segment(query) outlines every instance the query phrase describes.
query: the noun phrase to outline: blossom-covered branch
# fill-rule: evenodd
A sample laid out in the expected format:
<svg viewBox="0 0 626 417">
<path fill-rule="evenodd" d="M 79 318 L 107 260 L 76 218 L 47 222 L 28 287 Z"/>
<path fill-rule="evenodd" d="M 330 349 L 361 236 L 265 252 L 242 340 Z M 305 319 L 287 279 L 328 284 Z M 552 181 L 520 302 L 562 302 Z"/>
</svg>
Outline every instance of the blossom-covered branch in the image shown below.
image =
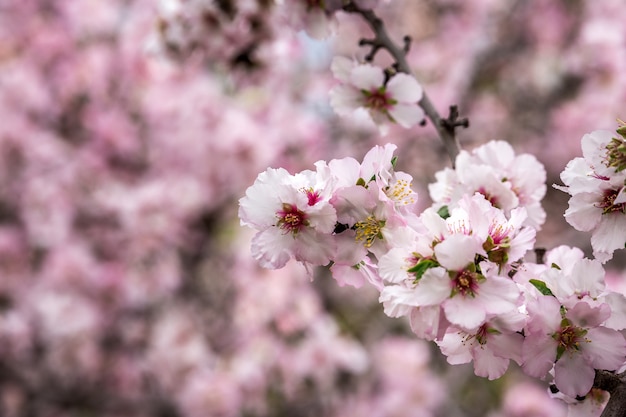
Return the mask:
<svg viewBox="0 0 626 417">
<path fill-rule="evenodd" d="M 373 10 L 361 8 L 353 2 L 350 2 L 342 8 L 349 13 L 355 13 L 361 15 L 375 34 L 375 38 L 371 40 L 362 41 L 361 44 L 370 46 L 373 52 L 368 56 L 373 59 L 373 54 L 381 48 L 385 49 L 391 54 L 395 61 L 394 67 L 397 71 L 412 75 L 414 75 L 406 59 L 410 38 L 404 37 L 405 46 L 401 48 L 392 40 L 388 34 L 383 21 L 377 16 Z M 458 114 L 455 106 L 450 108 L 450 115 L 447 119 L 442 118 L 426 93 L 423 93 L 421 98 L 419 104 L 427 116 L 431 121 L 444 145 L 447 152 L 453 164 L 460 150 L 459 141 L 455 134 L 456 127 L 460 126 L 467 127 L 469 126 L 467 119 L 457 120 Z"/>
<path fill-rule="evenodd" d="M 562 245 L 545 252 L 545 264 L 525 260 L 526 253 L 533 249 L 536 234 L 547 218 L 540 202 L 546 192 L 546 169 L 530 154 L 516 155 L 511 146 L 502 141 L 492 141 L 469 152 L 459 149 L 454 129 L 468 124 L 453 105 L 448 118 L 442 120 L 414 78 L 405 57 L 410 40 L 401 48 L 391 41 L 382 22 L 371 9 L 349 2 L 342 10 L 363 16 L 375 34 L 375 38 L 361 40 L 360 44 L 371 48 L 364 65 L 344 58 L 333 59 L 332 72 L 343 84 L 331 90 L 331 103 L 340 116 L 363 110 L 379 125 L 389 120 L 407 128 L 415 124 L 421 116 L 416 101 L 435 125 L 453 160 L 454 169 L 444 169 L 436 174 L 437 181 L 428 187 L 433 205 L 420 213 L 414 210 L 418 195 L 411 189 L 411 176 L 396 169 L 395 145 L 375 146 L 360 163 L 351 157 L 315 163 L 316 170 L 291 174 L 284 170 L 270 168 L 260 175 L 240 201 L 240 223 L 258 230 L 252 241 L 253 256 L 267 268 L 282 268 L 291 258 L 302 262 L 310 272 L 313 266 L 328 266 L 339 285 L 374 285 L 388 317 L 408 317 L 413 331 L 420 338 L 436 342 L 450 364 L 473 363 L 475 374 L 495 380 L 504 374 L 512 360 L 529 376 L 552 382 L 555 393 L 574 407 L 596 405 L 594 381 L 598 371 L 619 372 L 626 364 L 626 341 L 622 333 L 626 325 L 626 297 L 606 287 L 603 265 L 626 240 L 624 183 L 624 140 L 615 138 L 612 133 L 594 133 L 582 139 L 585 158 L 574 162 L 561 174 L 566 187 L 559 187 L 573 195 L 566 219 L 586 230 L 611 227 L 610 233 L 599 233 L 592 238 L 595 259 L 586 259 L 580 249 Z M 369 63 L 380 49 L 386 49 L 396 59 L 392 69 L 383 70 Z M 612 391 L 619 394 L 621 382 Z M 617 132 L 625 138 L 621 126 Z M 611 401 L 621 401 L 616 394 Z"/>
</svg>

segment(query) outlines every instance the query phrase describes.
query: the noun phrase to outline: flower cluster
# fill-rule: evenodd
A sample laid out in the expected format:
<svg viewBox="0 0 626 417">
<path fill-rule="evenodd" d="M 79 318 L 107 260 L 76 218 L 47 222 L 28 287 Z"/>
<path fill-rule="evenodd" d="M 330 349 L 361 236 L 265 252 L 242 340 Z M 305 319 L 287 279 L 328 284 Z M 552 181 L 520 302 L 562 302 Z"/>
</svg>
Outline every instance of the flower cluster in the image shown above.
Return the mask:
<svg viewBox="0 0 626 417">
<path fill-rule="evenodd" d="M 547 252 L 548 264 L 529 262 L 523 258 L 534 247 L 536 232 L 546 216 L 539 201 L 545 192 L 545 171 L 539 162 L 529 155 L 515 155 L 511 147 L 502 141 L 492 141 L 470 152 L 463 151 L 457 157 L 455 170 L 447 169 L 437 174 L 437 182 L 430 187 L 435 203 L 419 214 L 415 209 L 416 193 L 411 190 L 411 176 L 395 170 L 394 145 L 378 146 L 368 152 L 361 163 L 351 158 L 316 163 L 316 171 L 305 171 L 292 175 L 282 169 L 269 169 L 261 174 L 239 202 L 241 223 L 259 230 L 252 242 L 252 253 L 264 267 L 281 268 L 291 257 L 308 265 L 328 265 L 338 283 L 358 286 L 367 280 L 377 289 L 386 314 L 392 317 L 408 317 L 414 333 L 423 339 L 435 341 L 450 364 L 473 363 L 476 375 L 493 379 L 502 377 L 512 359 L 530 376 L 551 380 L 564 397 L 584 397 L 592 388 L 596 369 L 615 371 L 626 363 L 626 341 L 620 331 L 626 327 L 626 297 L 608 290 L 604 283 L 604 270 L 600 261 L 585 259 L 579 249 L 561 246 Z"/>
<path fill-rule="evenodd" d="M 585 135 L 582 139 L 583 156 L 571 160 L 561 174 L 561 178 L 565 186 L 555 186 L 570 194 L 569 207 L 565 213 L 565 217 L 568 223 L 578 230 L 592 232 L 591 242 L 595 259 L 605 262 L 611 259 L 616 249 L 624 248 L 626 240 L 626 125 L 623 124 L 615 133 L 603 130 L 595 131 Z"/>
</svg>

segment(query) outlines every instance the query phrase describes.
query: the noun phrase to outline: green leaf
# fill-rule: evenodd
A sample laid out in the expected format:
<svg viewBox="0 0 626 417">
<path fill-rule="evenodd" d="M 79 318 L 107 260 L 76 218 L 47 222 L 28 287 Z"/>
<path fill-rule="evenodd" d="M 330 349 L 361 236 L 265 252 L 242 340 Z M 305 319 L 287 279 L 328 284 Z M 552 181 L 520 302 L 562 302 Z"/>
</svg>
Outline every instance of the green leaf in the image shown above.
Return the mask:
<svg viewBox="0 0 626 417">
<path fill-rule="evenodd" d="M 396 165 L 398 158 L 397 156 L 393 156 L 391 160 L 391 164 L 394 169 L 396 168 Z"/>
<path fill-rule="evenodd" d="M 556 270 L 561 270 L 561 269 L 556 263 L 552 263 L 551 266 L 551 268 L 558 269 Z"/>
<path fill-rule="evenodd" d="M 446 205 L 447 206 L 442 206 L 437 212 L 441 218 L 446 219 L 450 217 L 448 206 Z"/>
<path fill-rule="evenodd" d="M 439 265 L 435 260 L 426 258 L 421 260 L 414 266 L 407 271 L 416 275 L 415 281 L 418 281 L 428 269 L 435 267 Z"/>
<path fill-rule="evenodd" d="M 536 279 L 530 279 L 529 282 L 538 289 L 539 292 L 544 295 L 551 296 L 555 296 L 552 292 L 543 281 Z"/>
<path fill-rule="evenodd" d="M 361 186 L 365 186 L 366 184 L 365 180 L 363 178 L 359 178 L 356 183 L 356 185 Z"/>
</svg>

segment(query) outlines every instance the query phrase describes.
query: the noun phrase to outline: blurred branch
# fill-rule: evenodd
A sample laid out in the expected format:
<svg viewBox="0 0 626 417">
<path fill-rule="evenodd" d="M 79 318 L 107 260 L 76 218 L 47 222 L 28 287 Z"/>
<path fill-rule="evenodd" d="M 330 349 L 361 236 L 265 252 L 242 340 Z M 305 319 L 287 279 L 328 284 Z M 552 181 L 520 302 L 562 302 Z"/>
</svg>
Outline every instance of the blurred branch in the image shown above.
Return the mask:
<svg viewBox="0 0 626 417">
<path fill-rule="evenodd" d="M 366 56 L 366 60 L 371 61 L 380 49 L 385 49 L 391 54 L 395 61 L 394 67 L 397 71 L 413 75 L 411 69 L 406 59 L 406 55 L 410 46 L 410 37 L 404 37 L 404 46 L 400 47 L 393 42 L 387 33 L 384 23 L 372 10 L 361 8 L 351 1 L 342 7 L 344 11 L 361 15 L 373 31 L 375 35 L 374 39 L 362 39 L 359 45 L 372 47 L 370 53 Z M 426 93 L 424 93 L 422 98 L 419 103 L 426 115 L 431 121 L 444 145 L 453 165 L 457 156 L 460 151 L 460 146 L 455 134 L 457 126 L 468 127 L 470 122 L 466 119 L 458 119 L 458 110 L 457 106 L 450 106 L 450 116 L 445 120 L 441 117 Z"/>
<path fill-rule="evenodd" d="M 626 372 L 619 374 L 606 371 L 596 371 L 594 386 L 610 393 L 610 398 L 600 417 L 622 417 L 626 416 Z"/>
</svg>

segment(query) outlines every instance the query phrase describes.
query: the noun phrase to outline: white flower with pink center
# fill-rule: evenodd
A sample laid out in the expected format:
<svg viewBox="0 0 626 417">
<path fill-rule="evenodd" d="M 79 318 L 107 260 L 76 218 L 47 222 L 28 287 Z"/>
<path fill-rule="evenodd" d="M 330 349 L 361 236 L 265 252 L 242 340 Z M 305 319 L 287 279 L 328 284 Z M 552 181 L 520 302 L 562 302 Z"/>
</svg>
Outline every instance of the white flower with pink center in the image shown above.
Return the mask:
<svg viewBox="0 0 626 417">
<path fill-rule="evenodd" d="M 417 217 L 407 210 L 417 199 L 417 194 L 410 189 L 411 177 L 407 174 L 394 171 L 393 156 L 396 146 L 388 144 L 384 146 L 376 146 L 367 153 L 361 164 L 351 157 L 330 161 L 328 165 L 335 184 L 334 194 L 330 201 L 336 210 L 339 227 L 334 235 L 337 249 L 331 269 L 333 276 L 339 283 L 360 286 L 364 278 L 380 289 L 382 284 L 376 270 L 367 258 L 370 253 L 379 257 L 392 247 L 403 245 L 409 238 L 410 231 L 406 227 L 408 221 Z"/>
<path fill-rule="evenodd" d="M 602 262 L 606 262 L 612 258 L 615 250 L 623 248 L 626 242 L 626 171 L 623 170 L 626 165 L 626 152 L 620 151 L 623 142 L 616 138 L 608 132 L 598 131 L 584 136 L 582 142 L 584 158 L 576 158 L 569 162 L 561 175 L 561 179 L 565 185 L 554 187 L 570 194 L 569 206 L 565 213 L 565 217 L 568 223 L 578 230 L 592 232 L 591 241 L 594 257 Z"/>
<path fill-rule="evenodd" d="M 603 324 L 611 313 L 609 306 L 605 304 L 590 306 L 586 301 L 580 301 L 568 308 L 564 307 L 554 296 L 542 296 L 528 303 L 529 320 L 524 332 L 525 338 L 523 345 L 523 371 L 532 377 L 543 378 L 554 368 L 554 381 L 557 388 L 569 397 L 584 396 L 592 389 L 596 369 L 613 371 L 619 369 L 626 360 L 626 341 L 620 332 L 607 328 Z"/>
<path fill-rule="evenodd" d="M 335 251 L 335 244 L 332 235 L 337 219 L 335 209 L 329 202 L 332 190 L 332 181 L 325 163 L 317 162 L 317 172 L 307 171 L 291 176 L 286 170 L 269 168 L 258 176 L 254 184 L 247 189 L 245 197 L 240 199 L 239 217 L 242 225 L 249 226 L 259 231 L 254 237 L 251 244 L 252 254 L 262 267 L 274 269 L 281 268 L 292 258 L 307 264 L 316 265 L 325 265 L 329 263 Z"/>
<path fill-rule="evenodd" d="M 525 316 L 517 311 L 513 311 L 508 314 L 491 318 L 477 328 L 469 331 L 451 326 L 441 340 L 437 342 L 443 354 L 447 356 L 448 364 L 462 364 L 474 361 L 475 375 L 489 378 L 491 380 L 501 377 L 507 369 L 511 359 L 521 365 L 522 357 L 522 344 L 524 337 L 520 332 L 525 324 Z"/>
<path fill-rule="evenodd" d="M 330 93 L 332 108 L 341 116 L 348 116 L 359 110 L 365 110 L 377 125 L 383 125 L 387 122 L 397 123 L 406 128 L 411 127 L 424 119 L 424 112 L 418 104 L 423 95 L 422 87 L 412 75 L 400 73 L 387 77 L 382 68 L 368 64 L 359 64 L 344 57 L 336 57 L 333 61 L 331 68 L 335 77 L 343 83 L 333 88 Z"/>
<path fill-rule="evenodd" d="M 578 301 L 582 300 L 593 306 L 606 303 L 611 308 L 611 316 L 603 323 L 606 327 L 617 330 L 626 329 L 626 298 L 623 294 L 611 291 L 605 284 L 605 271 L 601 264 L 598 260 L 585 259 L 581 249 L 564 246 L 560 246 L 547 253 L 546 258 L 547 264 L 552 266 L 539 275 L 539 280 L 549 289 L 551 293 L 561 304 L 567 308 L 574 306 Z"/>
<path fill-rule="evenodd" d="M 436 208 L 447 206 L 450 211 L 455 207 L 464 195 L 471 195 L 477 192 L 483 195 L 493 206 L 503 210 L 506 215 L 510 217 L 512 210 L 518 207 L 524 207 L 528 215 L 523 224 L 539 229 L 545 220 L 546 214 L 541 205 L 541 200 L 544 196 L 546 191 L 546 172 L 544 167 L 534 156 L 527 154 L 516 155 L 511 145 L 503 141 L 491 141 L 469 152 L 462 150 L 455 161 L 456 170 L 447 168 L 435 174 L 437 181 L 429 186 L 429 192 Z"/>
<path fill-rule="evenodd" d="M 505 314 L 517 310 L 521 298 L 521 294 L 518 288 L 511 279 L 489 273 L 485 275 L 477 270 L 474 264 L 470 264 L 466 268 L 453 272 L 441 267 L 433 267 L 426 270 L 421 277 L 411 282 L 405 281 L 400 284 L 386 286 L 381 292 L 379 300 L 383 304 L 388 315 L 397 316 L 412 313 L 414 308 L 426 309 L 429 316 L 425 320 L 424 326 L 433 326 L 428 308 L 433 307 L 441 308 L 446 321 L 462 329 L 474 329 L 484 324 L 488 317 L 500 314 Z M 421 317 L 412 317 L 412 321 L 419 322 Z"/>
</svg>

